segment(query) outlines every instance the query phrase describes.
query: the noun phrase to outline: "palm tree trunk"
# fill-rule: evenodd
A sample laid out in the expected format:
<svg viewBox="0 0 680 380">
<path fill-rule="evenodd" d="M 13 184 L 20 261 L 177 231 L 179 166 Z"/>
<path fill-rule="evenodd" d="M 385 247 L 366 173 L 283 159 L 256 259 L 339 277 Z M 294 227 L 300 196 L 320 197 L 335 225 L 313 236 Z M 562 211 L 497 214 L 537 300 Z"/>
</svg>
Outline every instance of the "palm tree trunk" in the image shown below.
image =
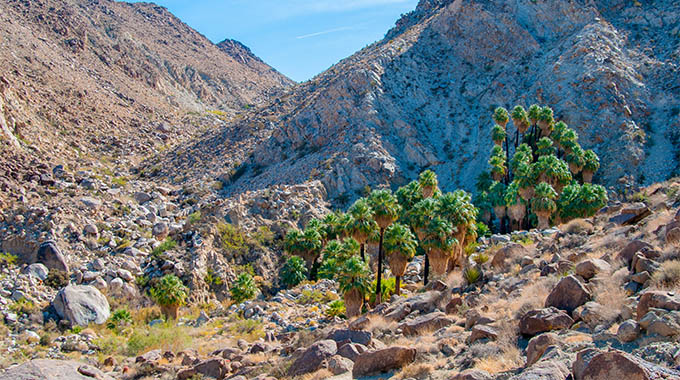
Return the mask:
<svg viewBox="0 0 680 380">
<path fill-rule="evenodd" d="M 424 268 L 424 285 L 427 285 L 428 283 L 429 269 L 429 256 L 427 252 L 425 253 Z"/>
<path fill-rule="evenodd" d="M 517 149 L 519 144 L 519 140 L 520 134 L 519 127 L 516 132 L 515 147 Z"/>
<path fill-rule="evenodd" d="M 396 275 L 398 276 L 395 276 L 396 280 L 395 278 L 396 295 L 399 296 L 401 293 L 400 294 L 401 276 Z"/>
<path fill-rule="evenodd" d="M 365 257 L 365 243 L 362 243 L 360 246 L 360 253 L 362 261 L 366 262 Z"/>
<path fill-rule="evenodd" d="M 382 303 L 382 290 L 381 286 L 383 262 L 383 241 L 384 229 L 381 227 L 380 232 L 379 248 L 378 259 L 378 270 L 377 274 L 376 293 L 376 305 Z"/>
</svg>

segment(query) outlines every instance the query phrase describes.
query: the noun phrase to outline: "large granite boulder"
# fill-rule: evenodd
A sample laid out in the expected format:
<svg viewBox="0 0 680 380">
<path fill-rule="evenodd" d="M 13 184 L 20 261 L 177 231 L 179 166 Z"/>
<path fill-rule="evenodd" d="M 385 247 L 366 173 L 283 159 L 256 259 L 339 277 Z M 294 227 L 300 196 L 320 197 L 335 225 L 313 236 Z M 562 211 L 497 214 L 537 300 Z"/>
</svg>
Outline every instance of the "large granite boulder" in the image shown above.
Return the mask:
<svg viewBox="0 0 680 380">
<path fill-rule="evenodd" d="M 401 368 L 415 361 L 416 349 L 397 346 L 379 350 L 366 352 L 358 356 L 354 364 L 352 373 L 355 378 L 357 377 L 386 372 Z"/>
<path fill-rule="evenodd" d="M 41 380 L 45 379 L 54 380 L 112 380 L 114 379 L 101 371 L 91 366 L 73 361 L 69 361 L 46 359 L 36 359 L 11 368 L 5 372 L 0 374 L 0 380 Z"/>
<path fill-rule="evenodd" d="M 102 324 L 106 322 L 110 315 L 110 307 L 106 298 L 99 290 L 92 286 L 86 285 L 69 285 L 59 291 L 52 302 L 52 304 L 60 318 L 67 320 L 73 325 L 86 326 L 91 323 Z"/>
</svg>

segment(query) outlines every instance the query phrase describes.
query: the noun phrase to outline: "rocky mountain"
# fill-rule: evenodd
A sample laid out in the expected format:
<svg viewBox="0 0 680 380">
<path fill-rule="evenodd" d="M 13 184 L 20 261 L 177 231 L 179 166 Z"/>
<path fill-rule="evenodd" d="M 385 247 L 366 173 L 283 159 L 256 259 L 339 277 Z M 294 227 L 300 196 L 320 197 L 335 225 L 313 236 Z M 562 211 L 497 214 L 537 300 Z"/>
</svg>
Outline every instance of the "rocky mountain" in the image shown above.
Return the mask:
<svg viewBox="0 0 680 380">
<path fill-rule="evenodd" d="M 27 161 L 22 170 L 13 166 L 24 161 L 6 159 L 21 154 L 50 164 L 69 164 L 74 167 L 78 158 L 134 159 L 168 143 L 185 138 L 198 130 L 197 126 L 210 127 L 209 123 L 190 121 L 192 113 L 216 109 L 224 120 L 231 118 L 249 107 L 261 104 L 290 87 L 293 82 L 258 59 L 248 49 L 234 41 L 219 47 L 183 23 L 164 8 L 148 3 L 128 3 L 104 0 L 61 0 L 17 1 L 11 0 L 0 3 L 0 30 L 3 37 L 0 46 L 0 120 L 2 147 L 0 175 L 4 182 L 15 183 L 42 173 Z"/>
<path fill-rule="evenodd" d="M 362 50 L 245 119 L 202 137 L 182 152 L 170 152 L 163 160 L 169 169 L 180 166 L 189 159 L 214 177 L 228 175 L 234 164 L 247 163 L 239 168 L 242 175 L 227 188 L 230 195 L 279 183 L 295 184 L 312 179 L 322 180 L 331 198 L 352 199 L 365 185 L 402 184 L 427 167 L 435 171 L 448 190 L 461 187 L 472 190 L 477 174 L 486 169 L 490 149 L 491 111 L 498 106 L 550 104 L 558 116 L 577 131 L 585 148 L 593 149 L 601 156 L 602 168 L 596 182 L 622 187 L 626 183 L 659 181 L 678 173 L 678 129 L 680 125 L 680 85 L 678 73 L 680 10 L 678 2 L 668 1 L 647 4 L 625 1 L 504 1 L 422 0 L 416 10 L 404 16 L 382 40 Z M 240 146 L 242 141 L 246 149 L 226 149 L 219 146 Z M 252 133 L 239 137 L 240 130 L 257 131 L 255 138 Z"/>
</svg>

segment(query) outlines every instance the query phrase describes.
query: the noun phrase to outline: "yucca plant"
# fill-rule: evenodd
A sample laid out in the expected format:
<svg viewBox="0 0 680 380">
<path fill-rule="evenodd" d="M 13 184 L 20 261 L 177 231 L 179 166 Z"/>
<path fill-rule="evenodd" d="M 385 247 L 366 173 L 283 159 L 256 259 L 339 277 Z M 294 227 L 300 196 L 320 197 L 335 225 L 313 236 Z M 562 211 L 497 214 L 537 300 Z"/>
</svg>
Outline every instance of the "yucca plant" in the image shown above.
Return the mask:
<svg viewBox="0 0 680 380">
<path fill-rule="evenodd" d="M 584 164 L 582 172 L 582 178 L 585 183 L 591 183 L 593 178 L 594 173 L 598 171 L 600 166 L 599 158 L 595 152 L 591 150 L 586 150 L 583 157 L 584 159 Z"/>
<path fill-rule="evenodd" d="M 529 127 L 530 120 L 529 122 L 528 114 L 522 106 L 518 105 L 513 108 L 511 115 L 513 123 L 520 133 L 526 133 Z"/>
<path fill-rule="evenodd" d="M 558 197 L 558 196 L 552 186 L 545 182 L 541 182 L 536 186 L 534 198 L 532 198 L 531 203 L 532 210 L 536 215 L 538 219 L 538 229 L 546 229 L 550 227 L 549 223 L 551 215 L 557 210 L 557 205 L 555 201 Z"/>
<path fill-rule="evenodd" d="M 346 309 L 346 316 L 350 318 L 360 315 L 366 294 L 370 291 L 370 272 L 366 263 L 357 256 L 353 256 L 342 264 L 338 270 L 338 280 L 340 292 L 342 293 Z"/>
<path fill-rule="evenodd" d="M 502 146 L 502 145 L 505 140 L 507 136 L 507 134 L 505 130 L 502 126 L 495 124 L 492 128 L 491 136 L 494 143 L 498 146 Z"/>
<path fill-rule="evenodd" d="M 174 275 L 165 275 L 153 286 L 149 290 L 151 298 L 160 306 L 163 314 L 170 319 L 177 319 L 178 315 L 179 307 L 186 303 L 188 289 L 186 287 L 178 277 Z"/>
<path fill-rule="evenodd" d="M 508 112 L 505 108 L 501 107 L 499 107 L 495 109 L 493 116 L 493 120 L 500 126 L 504 129 L 507 124 L 509 120 L 509 117 Z"/>
<path fill-rule="evenodd" d="M 476 283 L 482 279 L 482 273 L 480 269 L 476 267 L 468 267 L 464 269 L 462 273 L 463 277 L 468 285 L 472 285 Z"/>
<path fill-rule="evenodd" d="M 424 170 L 419 176 L 419 184 L 424 198 L 428 198 L 433 196 L 438 186 L 438 180 L 436 175 L 433 171 L 429 170 Z"/>
<path fill-rule="evenodd" d="M 369 204 L 373 212 L 373 218 L 378 225 L 380 234 L 378 260 L 377 287 L 380 290 L 382 279 L 382 268 L 384 256 L 383 248 L 384 230 L 397 220 L 401 212 L 401 207 L 396 199 L 389 190 L 374 190 L 368 198 Z M 378 291 L 376 295 L 378 305 L 382 302 L 381 295 Z M 430 186 L 431 182 L 427 185 Z"/>
<path fill-rule="evenodd" d="M 385 230 L 385 250 L 390 269 L 395 278 L 396 284 L 395 286 L 397 295 L 400 295 L 401 278 L 404 274 L 408 263 L 414 256 L 416 252 L 417 242 L 413 234 L 408 227 L 398 223 L 394 223 Z"/>
</svg>

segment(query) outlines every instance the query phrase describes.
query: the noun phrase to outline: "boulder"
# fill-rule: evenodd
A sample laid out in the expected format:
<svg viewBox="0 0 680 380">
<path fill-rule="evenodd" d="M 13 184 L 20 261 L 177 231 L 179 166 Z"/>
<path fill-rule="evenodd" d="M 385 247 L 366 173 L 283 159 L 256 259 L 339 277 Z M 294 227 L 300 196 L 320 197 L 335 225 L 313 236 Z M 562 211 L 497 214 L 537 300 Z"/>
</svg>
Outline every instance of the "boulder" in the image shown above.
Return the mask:
<svg viewBox="0 0 680 380">
<path fill-rule="evenodd" d="M 624 249 L 619 252 L 617 256 L 617 260 L 623 260 L 626 264 L 626 265 L 630 266 L 632 260 L 636 253 L 641 250 L 645 249 L 654 250 L 653 246 L 643 241 L 639 240 L 632 240 Z"/>
<path fill-rule="evenodd" d="M 463 305 L 463 301 L 461 297 L 453 297 L 447 304 L 445 308 L 445 312 L 448 314 L 455 314 L 459 311 L 461 306 Z"/>
<path fill-rule="evenodd" d="M 674 293 L 663 291 L 647 291 L 641 295 L 637 307 L 637 316 L 638 320 L 645 316 L 650 308 L 656 308 L 674 311 L 680 310 L 680 296 Z"/>
<path fill-rule="evenodd" d="M 355 361 L 352 373 L 353 377 L 357 377 L 386 372 L 401 368 L 415 361 L 416 349 L 397 346 L 363 353 Z"/>
<path fill-rule="evenodd" d="M 648 334 L 654 334 L 666 337 L 671 337 L 680 335 L 680 312 L 664 312 L 651 310 L 640 321 L 640 325 L 646 330 Z"/>
<path fill-rule="evenodd" d="M 25 274 L 43 281 L 46 279 L 49 273 L 49 269 L 44 265 L 39 263 L 35 263 L 27 266 L 22 269 L 21 273 Z"/>
<path fill-rule="evenodd" d="M 68 273 L 69 269 L 64 256 L 54 241 L 46 241 L 40 245 L 37 251 L 36 262 L 44 264 L 48 269 L 54 269 L 63 271 Z"/>
<path fill-rule="evenodd" d="M 580 276 L 586 280 L 589 280 L 595 276 L 599 273 L 604 273 L 609 272 L 611 268 L 610 264 L 603 260 L 599 259 L 590 259 L 581 262 L 576 265 L 574 270 L 576 274 Z"/>
<path fill-rule="evenodd" d="M 610 218 L 610 222 L 612 222 L 621 225 L 631 225 L 636 224 L 651 214 L 651 210 L 643 203 L 637 203 L 632 205 L 621 210 L 620 214 L 617 215 Z"/>
<path fill-rule="evenodd" d="M 571 313 L 578 307 L 586 303 L 591 297 L 591 293 L 575 276 L 571 275 L 561 279 L 548 296 L 545 302 L 545 307 L 555 307 Z"/>
<path fill-rule="evenodd" d="M 342 329 L 338 329 L 329 334 L 328 339 L 334 340 L 337 343 L 348 341 L 366 346 L 370 344 L 373 335 L 371 332 L 359 330 Z"/>
<path fill-rule="evenodd" d="M 411 304 L 405 302 L 391 307 L 387 309 L 384 318 L 389 321 L 398 322 L 402 320 L 411 313 Z"/>
<path fill-rule="evenodd" d="M 416 318 L 400 325 L 404 335 L 408 336 L 411 335 L 420 335 L 428 332 L 432 332 L 452 324 L 456 321 L 446 316 L 446 314 L 442 312 L 434 312 Z"/>
<path fill-rule="evenodd" d="M 520 320 L 520 331 L 523 335 L 530 336 L 538 335 L 537 334 L 554 330 L 567 329 L 574 323 L 573 319 L 565 312 L 554 307 L 529 311 Z"/>
<path fill-rule="evenodd" d="M 311 345 L 293 364 L 288 371 L 288 375 L 292 377 L 301 375 L 317 371 L 325 360 L 333 356 L 337 353 L 337 345 L 335 341 L 331 340 L 322 340 Z"/>
<path fill-rule="evenodd" d="M 230 364 L 227 360 L 219 358 L 210 358 L 212 359 L 205 360 L 197 364 L 193 367 L 193 371 L 197 374 L 199 374 L 209 378 L 222 379 L 226 377 L 226 376 L 231 370 Z"/>
<path fill-rule="evenodd" d="M 346 358 L 354 362 L 358 356 L 368 350 L 366 346 L 360 344 L 354 343 L 348 343 L 343 345 L 338 349 L 337 354 Z"/>
<path fill-rule="evenodd" d="M 574 380 L 583 380 L 584 371 L 586 369 L 593 357 L 594 357 L 602 352 L 600 350 L 593 348 L 588 348 L 578 352 L 578 353 L 574 362 L 572 366 L 572 370 L 574 378 Z"/>
<path fill-rule="evenodd" d="M 481 324 L 473 327 L 470 335 L 467 340 L 467 343 L 470 344 L 482 339 L 496 340 L 498 337 L 498 332 L 494 327 L 486 325 Z"/>
<path fill-rule="evenodd" d="M 520 244 L 516 243 L 510 243 L 499 249 L 495 254 L 491 261 L 491 265 L 498 268 L 505 267 L 507 261 L 512 258 L 521 258 L 525 256 L 529 255 L 529 251 L 525 247 Z"/>
<path fill-rule="evenodd" d="M 157 239 L 155 240 L 161 241 L 165 239 L 168 235 L 169 233 L 169 225 L 163 222 L 160 222 L 155 224 L 152 229 L 152 235 Z"/>
<path fill-rule="evenodd" d="M 527 359 L 525 367 L 529 367 L 538 361 L 545 352 L 547 348 L 558 343 L 558 338 L 556 334 L 552 333 L 546 333 L 533 337 L 529 342 L 526 349 L 526 353 Z"/>
<path fill-rule="evenodd" d="M 60 318 L 66 320 L 72 325 L 87 326 L 89 323 L 102 324 L 106 322 L 110 315 L 110 307 L 108 301 L 99 290 L 92 286 L 86 285 L 69 285 L 59 291 L 52 302 L 52 304 Z"/>
<path fill-rule="evenodd" d="M 133 196 L 134 198 L 140 205 L 145 203 L 151 200 L 152 198 L 153 197 L 149 194 L 144 192 L 136 192 Z"/>
<path fill-rule="evenodd" d="M 640 325 L 635 321 L 630 319 L 623 322 L 619 327 L 616 334 L 618 339 L 623 343 L 631 342 L 635 340 L 639 337 L 640 333 Z"/>
<path fill-rule="evenodd" d="M 35 359 L 11 368 L 0 374 L 0 380 L 35 380 L 39 379 L 62 380 L 112 380 L 114 379 L 94 367 L 73 361 L 69 361 L 46 359 Z"/>
<path fill-rule="evenodd" d="M 352 371 L 354 365 L 353 361 L 345 357 L 339 355 L 335 355 L 327 359 L 324 365 L 329 371 L 335 375 L 338 375 Z"/>
<path fill-rule="evenodd" d="M 589 327 L 594 327 L 606 321 L 607 319 L 607 315 L 611 310 L 606 310 L 603 306 L 595 302 L 591 301 L 581 306 L 578 307 L 572 314 L 573 319 L 576 321 L 583 320 Z"/>
<path fill-rule="evenodd" d="M 675 379 L 680 378 L 680 371 L 671 370 L 643 360 L 635 356 L 619 351 L 601 352 L 591 358 L 583 370 L 581 378 L 575 380 L 610 380 L 615 379 L 638 380 L 667 379 Z"/>
<path fill-rule="evenodd" d="M 565 363 L 561 361 L 549 360 L 544 360 L 537 363 L 521 372 L 521 373 L 510 378 L 510 380 L 566 380 L 571 378 L 571 372 Z"/>
</svg>

